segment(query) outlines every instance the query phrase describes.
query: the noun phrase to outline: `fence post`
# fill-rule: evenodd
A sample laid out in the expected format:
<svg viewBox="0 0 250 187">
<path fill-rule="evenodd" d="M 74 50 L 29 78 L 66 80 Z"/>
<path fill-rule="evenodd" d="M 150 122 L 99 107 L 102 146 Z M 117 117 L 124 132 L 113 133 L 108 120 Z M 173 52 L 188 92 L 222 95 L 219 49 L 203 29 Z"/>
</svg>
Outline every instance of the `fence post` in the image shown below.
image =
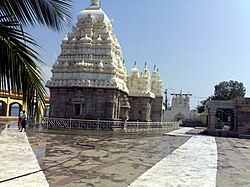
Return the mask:
<svg viewBox="0 0 250 187">
<path fill-rule="evenodd" d="M 46 122 L 47 128 L 48 130 L 49 126 L 48 128 L 49 124 L 49 117 L 48 117 Z"/>
<path fill-rule="evenodd" d="M 127 120 L 125 118 L 124 123 L 124 129 L 126 132 L 127 126 Z"/>
<path fill-rule="evenodd" d="M 99 117 L 97 120 L 97 130 L 101 129 L 99 127 Z"/>
<path fill-rule="evenodd" d="M 70 126 L 70 130 L 71 128 L 71 124 L 72 126 L 71 121 L 71 116 L 69 120 Z"/>
</svg>

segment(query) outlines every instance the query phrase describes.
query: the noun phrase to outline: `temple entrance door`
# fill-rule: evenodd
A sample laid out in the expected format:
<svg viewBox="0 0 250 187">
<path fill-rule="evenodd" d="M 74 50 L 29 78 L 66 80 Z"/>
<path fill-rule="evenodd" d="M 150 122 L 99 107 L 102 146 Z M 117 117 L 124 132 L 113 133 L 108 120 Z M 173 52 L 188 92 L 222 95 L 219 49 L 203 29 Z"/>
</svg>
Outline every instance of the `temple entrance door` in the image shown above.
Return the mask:
<svg viewBox="0 0 250 187">
<path fill-rule="evenodd" d="M 79 104 L 74 104 L 74 116 L 77 117 L 83 118 L 84 116 L 84 105 L 82 104 L 77 103 Z"/>
<path fill-rule="evenodd" d="M 81 110 L 81 105 L 79 104 L 75 104 L 75 114 L 76 116 L 80 116 Z"/>
<path fill-rule="evenodd" d="M 215 125 L 216 129 L 230 130 L 230 131 L 234 129 L 234 114 L 232 109 L 219 108 L 218 107 L 216 111 L 216 115 L 218 122 L 216 126 Z"/>
</svg>

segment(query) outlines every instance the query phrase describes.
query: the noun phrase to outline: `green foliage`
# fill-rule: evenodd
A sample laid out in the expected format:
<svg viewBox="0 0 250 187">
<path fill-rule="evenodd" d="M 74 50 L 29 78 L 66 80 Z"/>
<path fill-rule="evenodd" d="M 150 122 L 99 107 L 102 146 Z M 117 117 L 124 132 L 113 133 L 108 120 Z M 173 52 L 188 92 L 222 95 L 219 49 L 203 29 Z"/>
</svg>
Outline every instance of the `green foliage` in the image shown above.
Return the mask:
<svg viewBox="0 0 250 187">
<path fill-rule="evenodd" d="M 244 97 L 246 92 L 246 90 L 244 86 L 243 87 L 243 83 L 231 80 L 229 81 L 225 81 L 218 83 L 220 84 L 215 85 L 214 95 L 207 98 L 207 99 L 200 102 L 200 105 L 197 106 L 197 109 L 198 113 L 202 113 L 205 109 L 206 102 L 209 100 L 232 100 L 238 97 Z"/>
<path fill-rule="evenodd" d="M 23 25 L 27 26 L 31 26 L 42 25 L 57 31 L 60 31 L 66 23 L 66 25 L 69 25 L 71 21 L 71 8 L 72 8 L 71 4 L 72 0 L 0 0 L 0 16 L 11 16 L 12 21 L 17 21 Z"/>
<path fill-rule="evenodd" d="M 29 105 L 31 105 L 35 100 L 39 102 L 39 105 L 45 105 L 45 97 L 46 92 L 42 83 L 42 76 L 41 71 L 39 67 L 36 63 L 42 61 L 37 57 L 37 53 L 31 48 L 26 44 L 36 45 L 36 42 L 26 33 L 19 26 L 18 22 L 10 21 L 4 17 L 0 17 L 0 57 L 1 61 L 0 66 L 0 77 L 1 81 L 0 88 L 4 90 L 8 90 L 14 93 L 22 93 L 24 102 L 31 111 L 29 112 L 33 113 L 33 107 Z"/>
<path fill-rule="evenodd" d="M 244 97 L 246 92 L 246 90 L 243 85 L 243 83 L 231 80 L 229 82 L 227 81 L 220 82 L 218 85 L 215 85 L 215 89 L 213 98 L 211 99 L 216 100 L 230 100 L 234 99 L 238 97 Z"/>
<path fill-rule="evenodd" d="M 197 106 L 197 113 L 199 113 L 199 114 L 205 111 L 206 102 L 212 99 L 213 97 L 214 96 L 209 96 L 207 99 L 200 102 L 200 105 Z"/>
<path fill-rule="evenodd" d="M 200 114 L 205 111 L 205 109 L 204 105 L 200 104 L 202 105 L 198 105 L 197 108 L 197 113 Z"/>
</svg>

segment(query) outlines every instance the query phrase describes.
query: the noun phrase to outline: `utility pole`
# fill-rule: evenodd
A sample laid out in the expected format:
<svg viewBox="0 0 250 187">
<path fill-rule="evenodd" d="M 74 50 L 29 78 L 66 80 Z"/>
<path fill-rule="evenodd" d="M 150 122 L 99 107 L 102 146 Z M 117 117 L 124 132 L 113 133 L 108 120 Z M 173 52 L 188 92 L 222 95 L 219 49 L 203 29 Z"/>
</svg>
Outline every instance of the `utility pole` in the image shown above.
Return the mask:
<svg viewBox="0 0 250 187">
<path fill-rule="evenodd" d="M 167 109 L 167 101 L 168 103 L 167 96 L 167 90 L 166 88 L 164 92 L 165 96 L 165 101 L 164 106 L 165 104 L 165 109 Z"/>
<path fill-rule="evenodd" d="M 164 103 L 166 110 L 168 107 L 168 103 L 169 105 L 168 100 L 168 90 L 176 90 L 172 88 L 168 88 L 167 90 L 166 88 L 164 92 L 165 96 L 165 105 Z"/>
</svg>

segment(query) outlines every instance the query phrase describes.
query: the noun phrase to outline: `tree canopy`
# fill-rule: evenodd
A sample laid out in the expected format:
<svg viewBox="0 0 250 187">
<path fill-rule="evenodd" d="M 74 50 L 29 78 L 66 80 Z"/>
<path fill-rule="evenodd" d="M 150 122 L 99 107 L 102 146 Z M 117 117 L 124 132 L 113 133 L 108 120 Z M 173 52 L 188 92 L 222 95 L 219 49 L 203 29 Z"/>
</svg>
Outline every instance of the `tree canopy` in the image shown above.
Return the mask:
<svg viewBox="0 0 250 187">
<path fill-rule="evenodd" d="M 242 83 L 237 81 L 229 80 L 231 81 L 224 81 L 214 86 L 215 90 L 214 91 L 214 95 L 210 96 L 205 100 L 201 101 L 199 106 L 197 106 L 198 113 L 202 113 L 205 109 L 206 102 L 209 100 L 232 100 L 238 97 L 244 97 L 246 92 L 246 90 Z"/>
<path fill-rule="evenodd" d="M 214 97 L 213 95 L 212 100 L 230 100 L 234 99 L 238 97 L 244 97 L 246 92 L 246 90 L 244 86 L 243 87 L 243 83 L 231 80 L 229 81 L 225 81 L 221 82 L 215 86 Z"/>
</svg>

